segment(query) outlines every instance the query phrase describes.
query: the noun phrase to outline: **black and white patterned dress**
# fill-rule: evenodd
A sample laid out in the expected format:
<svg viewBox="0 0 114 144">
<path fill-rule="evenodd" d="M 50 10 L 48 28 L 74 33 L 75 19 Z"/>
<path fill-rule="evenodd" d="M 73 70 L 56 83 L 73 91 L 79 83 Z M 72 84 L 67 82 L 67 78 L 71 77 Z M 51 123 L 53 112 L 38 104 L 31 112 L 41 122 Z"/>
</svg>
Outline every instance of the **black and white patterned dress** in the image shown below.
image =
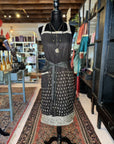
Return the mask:
<svg viewBox="0 0 114 144">
<path fill-rule="evenodd" d="M 70 67 L 70 54 L 71 50 L 72 36 L 70 28 L 70 27 L 67 23 L 67 31 L 60 31 L 54 32 L 46 31 L 45 29 L 46 25 L 45 24 L 42 30 L 41 36 L 43 47 L 47 61 L 48 61 L 48 67 L 46 72 L 42 73 L 42 98 L 41 103 L 42 117 L 41 122 L 47 124 L 57 126 L 67 125 L 73 122 L 74 112 L 73 113 L 74 93 L 74 77 L 73 72 Z"/>
</svg>

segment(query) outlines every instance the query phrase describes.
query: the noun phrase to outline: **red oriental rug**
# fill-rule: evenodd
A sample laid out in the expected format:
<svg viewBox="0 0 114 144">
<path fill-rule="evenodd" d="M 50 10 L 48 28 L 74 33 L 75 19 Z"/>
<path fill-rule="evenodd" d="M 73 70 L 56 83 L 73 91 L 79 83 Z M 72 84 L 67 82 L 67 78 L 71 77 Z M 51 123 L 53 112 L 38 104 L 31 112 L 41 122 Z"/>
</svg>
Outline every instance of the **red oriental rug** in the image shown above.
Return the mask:
<svg viewBox="0 0 114 144">
<path fill-rule="evenodd" d="M 5 111 L 0 112 L 0 128 L 3 128 L 1 129 L 10 133 L 10 137 L 12 135 L 12 132 L 14 132 L 15 128 L 24 112 L 26 109 L 34 93 L 36 88 L 34 87 L 25 87 L 26 101 L 26 103 L 23 102 L 23 96 L 21 95 L 14 95 L 12 96 L 13 106 L 14 121 L 12 123 L 10 120 L 10 114 L 9 112 L 5 112 Z M 5 96 L 0 95 L 0 106 L 1 110 L 3 108 L 9 108 L 9 96 L 7 95 L 3 95 Z M 5 137 L 1 135 L 0 136 L 0 144 L 6 144 L 9 138 L 9 137 Z M 13 87 L 12 90 L 12 92 L 17 93 L 22 93 L 22 89 L 21 87 L 17 88 L 19 87 Z M 0 87 L 0 92 L 8 92 L 8 88 L 4 87 Z"/>
<path fill-rule="evenodd" d="M 35 103 L 32 109 L 28 119 L 21 135 L 17 143 L 18 144 L 44 144 L 45 139 L 47 141 L 53 136 L 57 136 L 56 128 L 55 126 L 51 126 L 41 123 L 41 112 L 40 107 L 41 95 L 41 91 L 40 91 Z M 62 129 L 62 134 L 63 138 L 64 136 L 68 137 L 71 141 L 72 143 L 81 144 L 101 144 L 95 132 L 93 127 L 83 109 L 79 101 L 76 100 L 74 106 L 75 113 L 74 122 L 71 124 L 67 126 L 63 126 Z M 53 142 L 52 144 L 57 144 L 57 142 Z M 77 110 L 79 109 L 80 109 L 78 114 Z M 66 144 L 65 142 L 61 144 Z M 77 108 L 78 105 L 78 109 Z M 82 120 L 81 118 L 82 116 Z"/>
</svg>

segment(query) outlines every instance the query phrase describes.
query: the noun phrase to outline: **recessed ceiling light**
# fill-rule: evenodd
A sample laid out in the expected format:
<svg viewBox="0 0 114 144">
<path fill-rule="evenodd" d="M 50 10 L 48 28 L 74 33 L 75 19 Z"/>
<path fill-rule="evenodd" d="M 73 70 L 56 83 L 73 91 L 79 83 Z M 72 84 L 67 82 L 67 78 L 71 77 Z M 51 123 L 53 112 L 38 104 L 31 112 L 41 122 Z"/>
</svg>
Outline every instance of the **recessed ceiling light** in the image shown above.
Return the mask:
<svg viewBox="0 0 114 144">
<path fill-rule="evenodd" d="M 20 18 L 20 14 L 17 13 L 16 16 L 18 18 Z"/>
<path fill-rule="evenodd" d="M 8 17 L 6 16 L 8 15 L 4 15 L 4 18 Z"/>
<path fill-rule="evenodd" d="M 27 15 L 27 18 L 29 18 L 29 15 Z"/>
<path fill-rule="evenodd" d="M 11 15 L 7 16 L 10 18 L 11 18 Z"/>
<path fill-rule="evenodd" d="M 63 14 L 63 18 L 67 17 L 65 16 L 67 15 Z"/>
</svg>

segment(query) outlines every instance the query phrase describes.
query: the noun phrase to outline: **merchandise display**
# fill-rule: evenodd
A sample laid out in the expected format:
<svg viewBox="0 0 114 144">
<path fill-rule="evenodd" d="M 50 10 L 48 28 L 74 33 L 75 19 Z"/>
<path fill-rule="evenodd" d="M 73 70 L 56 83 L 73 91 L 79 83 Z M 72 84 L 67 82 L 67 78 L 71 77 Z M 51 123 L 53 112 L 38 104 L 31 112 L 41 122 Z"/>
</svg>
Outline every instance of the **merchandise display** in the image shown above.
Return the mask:
<svg viewBox="0 0 114 144">
<path fill-rule="evenodd" d="M 0 51 L 0 60 L 1 66 L 0 70 L 5 71 L 11 70 L 12 62 L 12 58 L 10 50 L 9 52 L 7 51 L 2 52 L 4 51 Z"/>
<path fill-rule="evenodd" d="M 22 32 L 16 31 L 14 34 L 13 32 L 11 45 L 13 49 L 16 49 L 16 53 L 20 55 L 21 55 L 21 62 L 22 62 L 26 65 L 26 69 L 27 68 L 29 73 L 33 73 L 38 71 L 38 50 L 37 46 L 38 48 L 36 41 L 36 34 L 33 32 L 32 31 L 28 32 L 23 32 L 23 34 L 22 36 Z"/>
<path fill-rule="evenodd" d="M 13 48 L 11 48 L 7 40 L 3 40 L 5 41 L 1 41 L 1 44 L 0 48 L 3 50 L 0 50 L 0 70 L 3 71 L 12 71 L 14 73 L 18 71 L 19 70 L 25 69 L 25 66 L 23 62 L 19 61 L 18 55 L 16 55 L 16 50 Z M 4 43 L 4 46 L 1 45 L 3 45 Z"/>
</svg>

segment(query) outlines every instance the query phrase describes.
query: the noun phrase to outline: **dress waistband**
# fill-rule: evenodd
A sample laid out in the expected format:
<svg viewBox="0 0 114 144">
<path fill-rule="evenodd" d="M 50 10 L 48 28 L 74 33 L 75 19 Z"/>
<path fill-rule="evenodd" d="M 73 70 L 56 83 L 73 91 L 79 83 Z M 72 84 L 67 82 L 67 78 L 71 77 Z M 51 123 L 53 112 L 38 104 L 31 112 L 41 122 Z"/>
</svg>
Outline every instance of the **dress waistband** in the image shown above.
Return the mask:
<svg viewBox="0 0 114 144">
<path fill-rule="evenodd" d="M 46 72 L 47 71 L 51 68 L 56 67 L 69 68 L 70 67 L 70 63 L 68 61 L 64 61 L 57 63 L 56 64 L 49 61 L 48 60 L 42 70 L 42 72 Z"/>
<path fill-rule="evenodd" d="M 66 61 L 64 61 L 57 63 L 56 64 L 49 61 L 48 60 L 49 67 L 54 67 L 52 66 L 59 67 L 68 68 L 70 65 L 70 63 Z"/>
</svg>

